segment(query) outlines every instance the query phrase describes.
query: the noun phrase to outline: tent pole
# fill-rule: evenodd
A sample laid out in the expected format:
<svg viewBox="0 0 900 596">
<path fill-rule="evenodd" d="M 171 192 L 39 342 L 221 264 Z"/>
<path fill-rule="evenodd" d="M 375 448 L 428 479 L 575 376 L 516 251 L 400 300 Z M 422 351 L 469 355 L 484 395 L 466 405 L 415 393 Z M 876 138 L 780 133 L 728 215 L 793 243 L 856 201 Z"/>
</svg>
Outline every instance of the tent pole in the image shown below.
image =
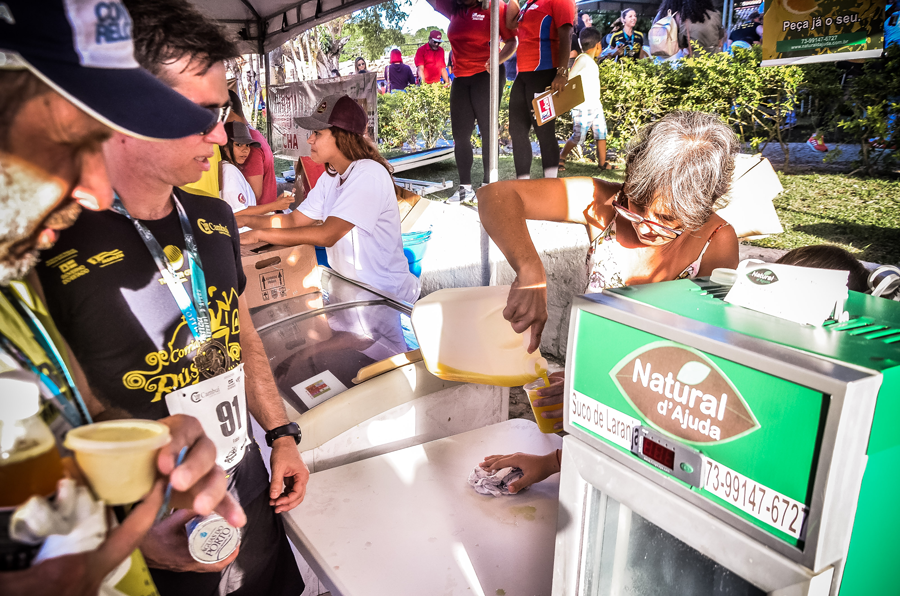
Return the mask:
<svg viewBox="0 0 900 596">
<path fill-rule="evenodd" d="M 722 13 L 722 26 L 725 30 L 726 40 L 730 32 L 731 12 L 733 8 L 733 0 L 725 0 Z"/>
<path fill-rule="evenodd" d="M 499 0 L 484 0 L 490 2 L 490 29 L 491 33 L 490 52 L 490 105 L 489 128 L 487 136 L 482 129 L 482 151 L 488 151 L 488 181 L 492 183 L 498 181 L 499 129 L 499 103 L 500 99 L 499 86 L 500 82 L 499 73 Z M 481 284 L 488 287 L 491 283 L 490 241 L 485 230 L 482 225 L 480 236 L 482 275 Z"/>
<path fill-rule="evenodd" d="M 268 92 L 270 88 L 270 70 L 269 53 L 264 51 L 263 58 L 265 74 L 265 87 L 266 95 L 265 93 L 266 105 L 266 121 L 267 139 L 270 144 L 273 144 L 272 135 L 272 119 L 270 116 L 270 109 Z"/>
<path fill-rule="evenodd" d="M 498 181 L 499 131 L 499 105 L 500 101 L 499 58 L 499 9 L 498 0 L 490 1 L 491 11 L 490 73 L 490 120 L 487 145 L 489 170 L 488 181 L 492 183 Z"/>
</svg>

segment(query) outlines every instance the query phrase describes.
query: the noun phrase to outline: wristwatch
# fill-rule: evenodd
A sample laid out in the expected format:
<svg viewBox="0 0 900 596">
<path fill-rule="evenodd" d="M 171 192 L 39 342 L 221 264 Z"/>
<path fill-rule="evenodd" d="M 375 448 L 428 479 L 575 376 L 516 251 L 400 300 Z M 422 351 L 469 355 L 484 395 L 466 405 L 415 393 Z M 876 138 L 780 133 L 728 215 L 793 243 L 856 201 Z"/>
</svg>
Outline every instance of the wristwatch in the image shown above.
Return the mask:
<svg viewBox="0 0 900 596">
<path fill-rule="evenodd" d="M 286 425 L 280 426 L 266 432 L 265 437 L 266 442 L 269 447 L 272 447 L 274 440 L 284 437 L 290 436 L 294 438 L 296 444 L 300 443 L 302 435 L 299 425 L 294 422 L 292 422 Z"/>
<path fill-rule="evenodd" d="M 556 69 L 557 76 L 567 76 L 568 72 L 568 67 L 566 66 L 561 66 Z"/>
</svg>

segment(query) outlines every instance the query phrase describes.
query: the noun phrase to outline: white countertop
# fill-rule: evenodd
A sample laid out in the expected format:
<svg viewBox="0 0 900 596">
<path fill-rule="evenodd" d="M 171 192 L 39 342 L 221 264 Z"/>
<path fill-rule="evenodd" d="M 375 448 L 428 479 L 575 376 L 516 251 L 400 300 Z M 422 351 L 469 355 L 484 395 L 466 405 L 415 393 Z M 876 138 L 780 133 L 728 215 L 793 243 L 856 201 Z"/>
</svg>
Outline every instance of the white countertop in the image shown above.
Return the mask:
<svg viewBox="0 0 900 596">
<path fill-rule="evenodd" d="M 498 424 L 312 474 L 304 503 L 283 516 L 289 537 L 333 596 L 435 596 L 439 595 L 510 596 L 542 596 L 550 594 L 557 519 L 559 477 L 558 473 L 517 495 L 496 498 L 477 494 L 467 483 L 468 474 L 485 455 L 521 452 L 543 454 L 562 446 L 560 437 L 541 433 L 532 421 L 510 420 Z"/>
</svg>

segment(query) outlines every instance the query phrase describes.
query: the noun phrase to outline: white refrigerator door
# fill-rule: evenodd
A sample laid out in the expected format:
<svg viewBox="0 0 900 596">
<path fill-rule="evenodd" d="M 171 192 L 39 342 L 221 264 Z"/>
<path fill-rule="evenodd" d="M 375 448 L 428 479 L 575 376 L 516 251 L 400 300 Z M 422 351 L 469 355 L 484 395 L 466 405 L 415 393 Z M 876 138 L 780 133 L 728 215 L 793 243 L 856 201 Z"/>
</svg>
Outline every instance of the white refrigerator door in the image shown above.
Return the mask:
<svg viewBox="0 0 900 596">
<path fill-rule="evenodd" d="M 826 596 L 831 593 L 833 570 L 830 566 L 816 573 L 793 562 L 671 493 L 661 486 L 633 472 L 570 435 L 564 439 L 560 495 L 559 521 L 554 566 L 553 591 L 554 596 L 746 596 Z"/>
</svg>

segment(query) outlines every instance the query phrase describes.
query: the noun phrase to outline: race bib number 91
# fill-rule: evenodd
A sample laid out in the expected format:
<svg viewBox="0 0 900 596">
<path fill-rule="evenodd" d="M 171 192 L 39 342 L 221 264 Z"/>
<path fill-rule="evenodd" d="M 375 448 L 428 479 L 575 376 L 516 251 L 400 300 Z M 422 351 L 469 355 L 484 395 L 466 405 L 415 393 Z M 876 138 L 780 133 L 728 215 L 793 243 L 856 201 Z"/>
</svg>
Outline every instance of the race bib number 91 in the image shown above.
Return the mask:
<svg viewBox="0 0 900 596">
<path fill-rule="evenodd" d="M 165 398 L 170 415 L 183 414 L 197 418 L 206 434 L 216 446 L 216 463 L 226 470 L 235 466 L 243 457 L 245 448 L 249 441 L 247 405 L 243 364 L 225 373 L 188 387 L 167 394 Z"/>
</svg>

